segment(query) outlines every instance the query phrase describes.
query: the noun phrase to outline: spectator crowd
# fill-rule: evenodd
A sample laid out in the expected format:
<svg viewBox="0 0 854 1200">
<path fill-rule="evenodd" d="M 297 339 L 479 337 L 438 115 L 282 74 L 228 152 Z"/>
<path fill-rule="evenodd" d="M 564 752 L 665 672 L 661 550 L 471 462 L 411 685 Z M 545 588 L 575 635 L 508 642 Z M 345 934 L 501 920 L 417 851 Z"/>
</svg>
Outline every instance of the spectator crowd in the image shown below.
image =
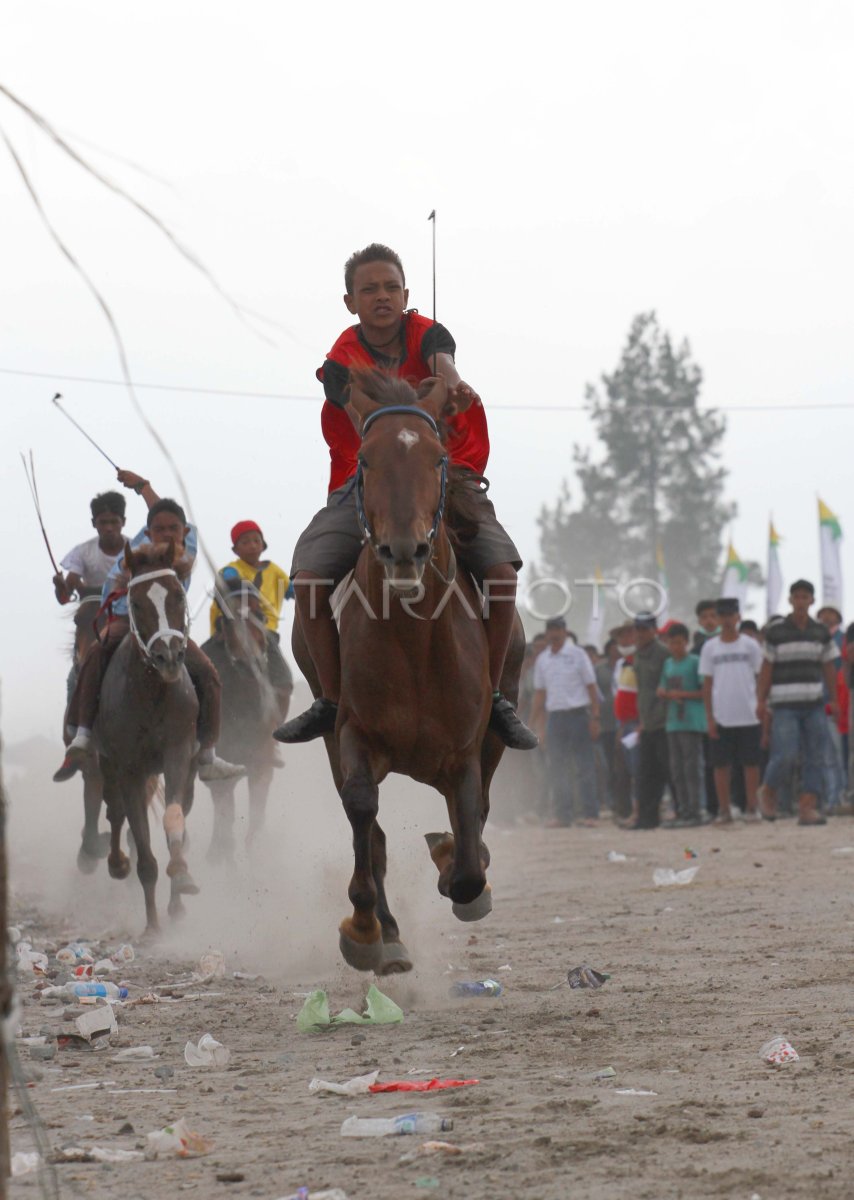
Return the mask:
<svg viewBox="0 0 854 1200">
<path fill-rule="evenodd" d="M 848 736 L 850 665 L 854 663 L 854 623 L 843 633 L 842 613 L 828 605 L 809 615 L 816 598 L 812 583 L 802 579 L 791 585 L 788 614 L 772 617 L 761 630 L 754 621 L 742 619 L 737 599 L 703 600 L 695 607 L 697 629 L 669 620 L 660 629 L 654 613 L 643 612 L 612 630 L 602 652 L 594 645 L 580 646 L 563 617 L 553 617 L 527 647 L 520 690 L 519 715 L 540 737 L 540 749 L 528 757 L 538 799 L 538 816 L 549 826 L 596 826 L 604 809 L 627 830 L 699 826 L 795 816 L 801 826 L 824 824 L 829 814 L 848 813 Z"/>
</svg>

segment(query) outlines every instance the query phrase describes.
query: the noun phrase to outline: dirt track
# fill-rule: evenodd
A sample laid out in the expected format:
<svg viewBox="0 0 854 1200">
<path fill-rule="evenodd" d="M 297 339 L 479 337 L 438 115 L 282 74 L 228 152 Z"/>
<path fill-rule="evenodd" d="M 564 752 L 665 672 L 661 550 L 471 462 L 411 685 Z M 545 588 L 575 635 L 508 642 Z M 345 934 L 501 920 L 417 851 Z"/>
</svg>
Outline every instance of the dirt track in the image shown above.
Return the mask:
<svg viewBox="0 0 854 1200">
<path fill-rule="evenodd" d="M 123 975 L 142 991 L 172 982 L 211 947 L 224 951 L 230 975 L 199 988 L 219 996 L 121 1010 L 116 1047 L 98 1053 L 61 1050 L 31 1089 L 53 1146 L 143 1147 L 146 1133 L 180 1116 L 216 1143 L 212 1154 L 192 1160 L 58 1166 L 63 1196 L 156 1198 L 176 1195 L 285 1197 L 301 1186 L 344 1189 L 350 1200 L 432 1194 L 476 1200 L 584 1197 L 851 1197 L 854 1013 L 851 967 L 853 855 L 832 852 L 854 842 L 851 819 L 838 818 L 823 829 L 801 830 L 791 823 L 689 833 L 701 871 L 688 887 L 654 888 L 654 867 L 684 867 L 685 832 L 548 831 L 504 825 L 490 831 L 495 912 L 477 927 L 458 924 L 435 892 L 435 875 L 420 834 L 444 826 L 439 800 L 398 780 L 384 790 L 391 856 L 390 895 L 417 966 L 412 975 L 380 983 L 406 1010 L 403 1025 L 299 1034 L 294 1020 L 307 990 L 326 987 L 333 1010 L 359 1005 L 365 981 L 338 962 L 335 925 L 346 910 L 349 834 L 317 755 L 309 749 L 279 777 L 263 859 L 220 874 L 202 864 L 211 804 L 203 790 L 193 820 L 195 858 L 204 888 L 179 935 L 140 956 Z M 98 937 L 107 948 L 140 932 L 142 904 L 137 881 L 114 884 L 103 869 L 87 880 L 73 872 L 79 799 L 68 792 L 34 793 L 32 776 L 12 778 L 15 913 L 35 939 L 57 946 L 69 936 Z M 398 1162 L 425 1139 L 343 1140 L 338 1131 L 345 1116 L 397 1114 L 415 1108 L 440 1111 L 456 1121 L 450 1140 L 469 1149 L 463 1155 Z M 344 1098 L 308 1094 L 312 1076 L 341 1081 L 376 1068 L 391 1078 L 476 1077 L 479 1086 L 433 1096 Z M 193 1070 L 183 1062 L 184 1043 L 209 1031 L 233 1050 L 225 1069 Z M 489 976 L 506 985 L 499 1000 L 451 1001 L 446 994 L 451 979 Z M 599 992 L 551 988 L 581 962 L 614 974 Z M 802 1060 L 775 1070 L 759 1061 L 759 1047 L 778 1032 L 790 1038 Z M 22 1020 L 27 1034 L 62 1024 L 57 1010 L 27 1001 Z M 115 1048 L 151 1043 L 157 1062 L 115 1062 Z M 33 1148 L 19 1116 L 13 1126 L 13 1151 Z M 38 1196 L 33 1175 L 15 1181 L 12 1196 Z M 109 1080 L 102 1089 L 54 1093 L 56 1086 Z M 175 1093 L 110 1095 L 110 1089 L 163 1087 Z M 615 1083 L 595 1083 L 591 1076 L 608 1065 L 617 1070 Z M 263 973 L 263 980 L 235 980 L 237 970 Z M 611 849 L 630 855 L 624 864 L 605 861 Z M 242 1182 L 217 1182 L 223 1171 L 243 1175 Z M 167 1082 L 153 1074 L 163 1064 L 175 1069 Z M 654 1095 L 619 1095 L 620 1087 L 653 1091 Z"/>
</svg>

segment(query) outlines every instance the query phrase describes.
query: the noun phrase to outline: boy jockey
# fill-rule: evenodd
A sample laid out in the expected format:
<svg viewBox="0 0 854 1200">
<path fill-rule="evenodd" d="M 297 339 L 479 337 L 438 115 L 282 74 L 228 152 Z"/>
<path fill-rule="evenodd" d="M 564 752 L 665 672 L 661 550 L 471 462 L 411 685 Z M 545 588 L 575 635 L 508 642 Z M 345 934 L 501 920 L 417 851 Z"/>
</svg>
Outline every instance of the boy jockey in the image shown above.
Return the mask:
<svg viewBox="0 0 854 1200">
<path fill-rule="evenodd" d="M 485 472 L 489 450 L 487 420 L 479 396 L 460 377 L 454 364 L 455 342 L 446 328 L 407 308 L 409 294 L 400 257 L 385 245 L 373 244 L 351 256 L 345 266 L 345 307 L 359 320 L 339 337 L 317 374 L 326 395 L 320 422 L 331 456 L 330 488 L 326 507 L 317 513 L 296 544 L 291 572 L 305 640 L 318 675 L 321 693 L 308 710 L 281 726 L 273 735 L 282 742 L 304 742 L 334 730 L 340 686 L 339 636 L 329 601 L 334 587 L 356 564 L 364 538 L 357 519 L 353 479 L 361 439 L 346 410 L 350 368 L 376 367 L 416 383 L 438 374 L 445 379 L 458 412 L 447 421 L 447 447 L 453 464 L 479 477 Z M 532 749 L 538 745 L 537 736 L 522 723 L 510 702 L 498 690 L 515 616 L 516 574 L 522 564 L 515 545 L 495 517 L 493 506 L 484 493 L 477 491 L 481 518 L 477 535 L 466 548 L 465 563 L 491 601 L 485 619 L 493 700 L 490 726 L 511 748 Z"/>
<path fill-rule="evenodd" d="M 122 532 L 125 522 L 125 499 L 120 493 L 109 491 L 95 496 L 90 503 L 91 523 L 96 531 L 97 536 L 75 546 L 61 561 L 61 566 L 69 573 L 64 576 L 60 571 L 53 579 L 56 598 L 60 604 L 67 604 L 76 593 L 81 599 L 85 594 L 99 593 L 110 570 L 124 547 Z"/>
<path fill-rule="evenodd" d="M 234 568 L 242 579 L 252 582 L 259 593 L 264 620 L 268 630 L 278 635 L 278 628 L 283 601 L 289 593 L 290 583 L 288 574 L 279 566 L 270 560 L 261 560 L 261 553 L 268 548 L 261 529 L 255 521 L 245 520 L 235 524 L 231 531 L 232 550 L 237 557 L 223 569 Z M 211 606 L 210 615 L 211 635 L 215 632 L 217 619 L 222 615 L 219 605 L 214 601 Z"/>
<path fill-rule="evenodd" d="M 258 601 L 258 615 L 263 619 L 267 632 L 267 649 L 271 679 L 275 680 L 274 687 L 292 690 L 293 684 L 292 675 L 279 647 L 280 637 L 278 631 L 281 609 L 285 596 L 291 595 L 289 577 L 282 568 L 270 560 L 261 560 L 261 554 L 268 548 L 261 529 L 255 521 L 245 520 L 235 524 L 231 531 L 232 548 L 237 557 L 223 569 L 222 574 L 231 590 L 235 590 L 234 574 L 251 586 Z M 216 637 L 223 614 L 215 599 L 210 610 L 211 637 Z"/>
<path fill-rule="evenodd" d="M 67 750 L 63 763 L 53 777 L 58 783 L 70 779 L 83 764 L 91 750 L 92 731 L 97 713 L 101 682 L 113 653 L 130 628 L 126 590 L 127 577 L 122 557 L 114 565 L 103 586 L 104 603 L 114 593 L 118 593 L 112 604 L 112 616 L 102 642 L 95 641 L 81 666 L 76 687 L 69 706 L 68 721 L 76 727 L 75 735 Z M 220 683 L 215 668 L 192 640 L 187 641 L 185 664 L 199 698 L 198 737 L 200 747 L 198 776 L 205 782 L 244 775 L 245 769 L 217 758 L 214 749 L 219 732 L 221 704 Z M 146 481 L 134 475 L 129 484 L 141 493 L 149 505 L 147 526 L 131 541 L 134 548 L 143 543 L 173 543 L 180 555 L 176 560 L 175 569 L 184 589 L 188 590 L 197 547 L 196 529 L 188 525 L 182 507 L 172 500 L 159 498 Z"/>
</svg>

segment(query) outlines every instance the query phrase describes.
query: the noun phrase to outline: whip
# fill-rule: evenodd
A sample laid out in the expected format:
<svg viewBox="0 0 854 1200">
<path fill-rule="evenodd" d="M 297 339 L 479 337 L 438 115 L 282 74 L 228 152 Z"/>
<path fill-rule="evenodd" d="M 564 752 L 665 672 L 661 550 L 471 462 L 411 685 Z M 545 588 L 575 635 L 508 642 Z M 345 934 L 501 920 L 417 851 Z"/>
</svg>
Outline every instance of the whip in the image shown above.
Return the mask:
<svg viewBox="0 0 854 1200">
<path fill-rule="evenodd" d="M 56 407 L 112 466 L 117 472 L 121 469 L 118 466 L 70 414 L 61 406 L 59 402 L 62 397 L 61 392 L 54 395 L 52 402 Z"/>
</svg>

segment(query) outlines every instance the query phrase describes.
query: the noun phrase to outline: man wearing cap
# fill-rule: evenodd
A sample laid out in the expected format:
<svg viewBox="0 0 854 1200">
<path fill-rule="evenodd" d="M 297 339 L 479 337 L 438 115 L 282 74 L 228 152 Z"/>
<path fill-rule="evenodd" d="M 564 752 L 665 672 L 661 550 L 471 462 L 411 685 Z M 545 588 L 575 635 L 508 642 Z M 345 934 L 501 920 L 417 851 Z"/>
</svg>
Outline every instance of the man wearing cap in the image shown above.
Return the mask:
<svg viewBox="0 0 854 1200">
<path fill-rule="evenodd" d="M 664 663 L 668 657 L 668 651 L 658 639 L 656 616 L 649 612 L 642 612 L 635 615 L 636 645 L 634 664 L 637 681 L 639 726 L 640 731 L 638 769 L 638 816 L 636 822 L 626 827 L 633 829 L 652 829 L 660 825 L 660 807 L 664 792 L 669 780 L 669 764 L 666 727 L 667 701 L 657 695 Z"/>
<path fill-rule="evenodd" d="M 555 617 L 546 622 L 546 648 L 539 654 L 534 666 L 534 689 L 530 724 L 545 742 L 555 807 L 555 825 L 571 825 L 573 816 L 571 771 L 574 762 L 582 811 L 578 824 L 591 827 L 597 824 L 599 814 L 593 743 L 600 733 L 600 700 L 594 670 L 588 654 L 572 642 L 563 617 Z"/>
<path fill-rule="evenodd" d="M 826 820 L 818 810 L 818 797 L 822 783 L 822 767 L 827 736 L 824 697 L 826 688 L 831 714 L 837 715 L 835 660 L 838 652 L 827 626 L 809 617 L 809 609 L 814 601 L 814 586 L 803 578 L 792 584 L 789 598 L 793 609 L 788 616 L 767 626 L 765 642 L 765 661 L 760 672 L 758 688 L 758 716 L 765 722 L 771 717 L 770 757 L 760 795 L 761 814 L 770 821 L 776 818 L 776 793 L 786 776 L 800 760 L 799 825 L 825 824 Z"/>
</svg>

